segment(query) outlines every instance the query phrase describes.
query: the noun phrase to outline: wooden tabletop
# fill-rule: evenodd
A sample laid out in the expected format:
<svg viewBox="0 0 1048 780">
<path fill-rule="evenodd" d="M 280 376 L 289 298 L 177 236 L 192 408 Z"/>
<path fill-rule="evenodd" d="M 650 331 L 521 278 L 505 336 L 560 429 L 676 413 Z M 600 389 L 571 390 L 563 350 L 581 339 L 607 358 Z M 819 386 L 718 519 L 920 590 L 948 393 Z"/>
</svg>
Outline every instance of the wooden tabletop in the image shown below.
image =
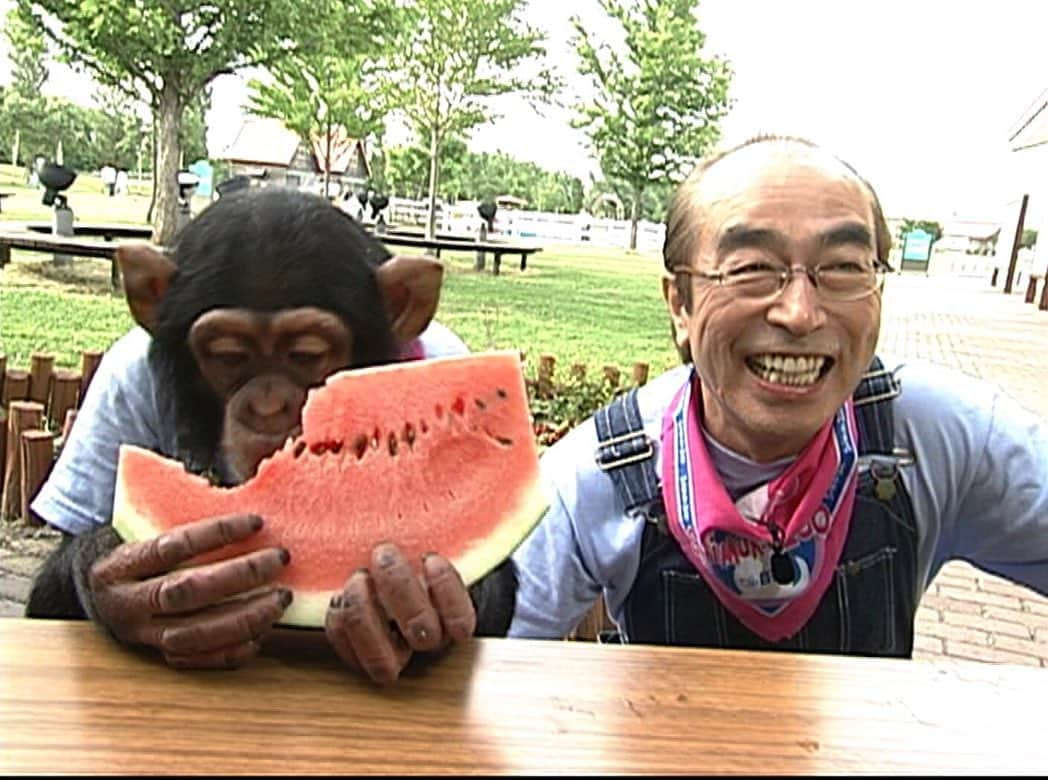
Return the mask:
<svg viewBox="0 0 1048 780">
<path fill-rule="evenodd" d="M 151 654 L 119 648 L 86 623 L 0 618 L 0 773 L 346 774 L 679 773 L 807 774 L 818 773 L 1044 773 L 1048 768 L 1045 709 L 1048 698 L 1048 671 L 1015 666 L 951 662 L 947 665 L 879 659 L 608 645 L 564 641 L 478 640 L 455 649 L 430 667 L 388 689 L 377 688 L 341 667 L 317 632 L 285 630 L 267 646 L 266 654 L 238 671 L 190 672 L 170 670 Z"/>
</svg>

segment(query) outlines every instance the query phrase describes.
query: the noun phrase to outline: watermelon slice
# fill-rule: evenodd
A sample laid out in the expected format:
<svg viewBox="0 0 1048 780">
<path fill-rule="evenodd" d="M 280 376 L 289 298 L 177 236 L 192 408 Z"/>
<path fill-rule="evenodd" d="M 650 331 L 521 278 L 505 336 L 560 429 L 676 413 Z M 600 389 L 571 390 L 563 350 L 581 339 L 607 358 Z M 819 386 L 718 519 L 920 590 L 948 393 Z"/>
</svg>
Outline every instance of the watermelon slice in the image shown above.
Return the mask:
<svg viewBox="0 0 1048 780">
<path fill-rule="evenodd" d="M 292 559 L 279 581 L 296 594 L 281 623 L 303 626 L 322 626 L 330 598 L 356 569 L 367 566 L 375 543 L 391 540 L 421 570 L 421 557 L 428 552 L 441 553 L 455 565 L 467 584 L 475 582 L 504 560 L 535 525 L 548 503 L 540 486 L 538 456 L 518 352 L 500 351 L 401 363 L 334 374 L 322 387 L 310 391 L 302 413 L 302 433 L 261 463 L 255 477 L 234 488 L 213 487 L 202 477 L 186 473 L 181 463 L 130 445 L 121 445 L 112 525 L 126 541 L 149 539 L 178 525 L 203 518 L 238 513 L 258 513 L 266 522 L 256 537 L 223 551 L 222 559 L 267 545 L 285 546 Z"/>
</svg>

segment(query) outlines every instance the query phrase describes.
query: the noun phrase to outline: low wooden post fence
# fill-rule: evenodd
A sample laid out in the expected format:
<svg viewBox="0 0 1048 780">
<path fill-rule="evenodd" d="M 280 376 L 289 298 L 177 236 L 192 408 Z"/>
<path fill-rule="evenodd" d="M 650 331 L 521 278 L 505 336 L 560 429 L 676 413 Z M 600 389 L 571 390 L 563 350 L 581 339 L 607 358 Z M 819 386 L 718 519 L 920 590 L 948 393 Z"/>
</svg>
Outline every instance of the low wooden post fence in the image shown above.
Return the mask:
<svg viewBox="0 0 1048 780">
<path fill-rule="evenodd" d="M 0 521 L 19 519 L 24 523 L 39 523 L 29 510 L 29 505 L 49 474 L 57 452 L 68 436 L 81 401 L 101 359 L 102 351 L 82 351 L 80 370 L 55 368 L 55 355 L 40 353 L 31 354 L 29 369 L 11 366 L 6 355 L 0 354 Z"/>
</svg>

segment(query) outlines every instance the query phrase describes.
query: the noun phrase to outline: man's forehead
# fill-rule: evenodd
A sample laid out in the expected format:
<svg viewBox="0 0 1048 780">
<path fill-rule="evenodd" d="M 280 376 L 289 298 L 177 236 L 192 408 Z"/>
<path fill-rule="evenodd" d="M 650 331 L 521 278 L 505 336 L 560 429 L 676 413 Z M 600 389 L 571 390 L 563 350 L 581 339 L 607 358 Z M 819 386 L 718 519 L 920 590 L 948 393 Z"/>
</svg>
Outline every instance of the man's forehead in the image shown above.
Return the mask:
<svg viewBox="0 0 1048 780">
<path fill-rule="evenodd" d="M 823 192 L 829 195 L 834 193 L 853 198 L 857 197 L 867 204 L 871 203 L 868 190 L 855 173 L 848 169 L 839 159 L 819 148 L 788 141 L 773 141 L 753 144 L 739 149 L 712 164 L 702 175 L 694 193 L 694 205 L 701 209 L 723 204 L 754 205 L 756 201 L 771 194 L 804 187 L 811 197 Z"/>
</svg>

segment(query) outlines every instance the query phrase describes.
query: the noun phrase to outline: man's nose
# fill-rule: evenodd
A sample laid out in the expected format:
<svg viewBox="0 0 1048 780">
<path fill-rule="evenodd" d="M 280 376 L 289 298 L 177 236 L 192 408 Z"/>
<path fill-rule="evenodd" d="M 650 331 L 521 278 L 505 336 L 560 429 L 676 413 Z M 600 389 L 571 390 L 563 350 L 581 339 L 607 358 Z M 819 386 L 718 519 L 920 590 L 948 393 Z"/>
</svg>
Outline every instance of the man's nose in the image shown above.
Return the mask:
<svg viewBox="0 0 1048 780">
<path fill-rule="evenodd" d="M 826 313 L 822 304 L 821 297 L 810 274 L 803 268 L 793 267 L 791 276 L 787 279 L 785 287 L 772 303 L 767 314 L 768 323 L 784 328 L 792 334 L 800 336 L 814 331 L 825 325 Z"/>
</svg>

